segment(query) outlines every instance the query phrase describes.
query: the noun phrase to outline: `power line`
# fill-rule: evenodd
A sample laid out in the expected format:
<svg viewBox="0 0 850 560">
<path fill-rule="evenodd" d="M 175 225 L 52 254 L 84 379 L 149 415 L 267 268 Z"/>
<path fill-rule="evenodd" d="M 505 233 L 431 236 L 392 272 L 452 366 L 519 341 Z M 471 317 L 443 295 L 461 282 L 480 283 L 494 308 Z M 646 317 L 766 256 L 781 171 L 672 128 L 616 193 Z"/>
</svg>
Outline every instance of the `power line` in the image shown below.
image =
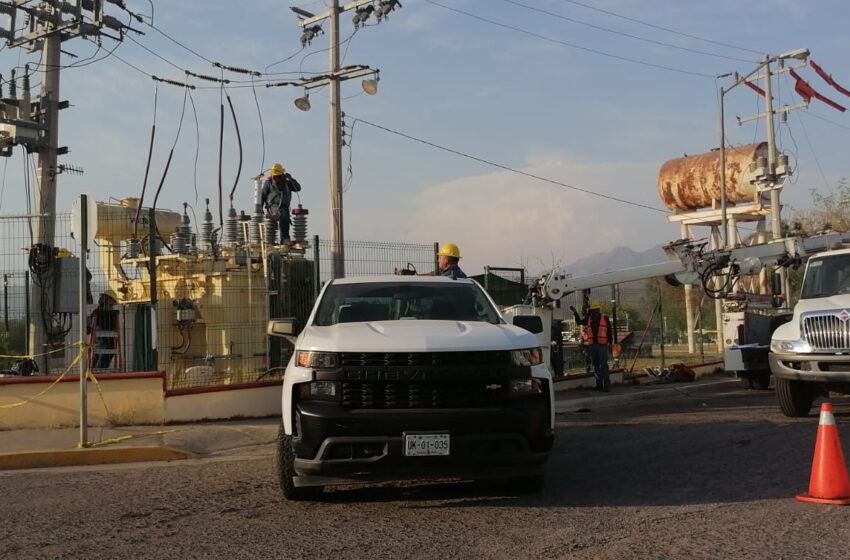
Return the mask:
<svg viewBox="0 0 850 560">
<path fill-rule="evenodd" d="M 431 142 L 360 118 L 355 118 L 352 126 L 358 122 L 430 147 L 510 172 L 580 192 L 590 195 L 666 214 L 670 213 L 660 208 L 601 193 L 537 175 L 512 167 L 498 163 Z"/>
<path fill-rule="evenodd" d="M 807 110 L 804 114 L 822 121 L 826 122 L 835 126 L 846 130 L 850 130 L 850 126 L 844 125 L 826 118 L 818 115 Z"/>
<path fill-rule="evenodd" d="M 562 0 L 562 1 L 619 18 L 625 20 L 647 26 L 655 29 L 664 31 L 685 37 L 717 45 L 761 55 L 765 54 L 756 50 L 706 38 L 691 34 L 678 31 L 674 29 L 662 26 L 627 16 L 580 2 L 576 0 Z"/>
<path fill-rule="evenodd" d="M 832 192 L 832 189 L 828 181 L 818 157 L 816 152 L 814 148 L 802 118 L 797 113 L 798 121 L 799 121 L 808 145 L 811 151 L 817 167 L 824 183 L 828 191 Z"/>
<path fill-rule="evenodd" d="M 504 2 L 521 7 L 573 23 L 617 35 L 661 46 L 680 50 L 701 55 L 748 63 L 753 63 L 753 61 L 712 52 L 695 49 L 639 36 L 579 20 L 529 5 L 515 0 L 502 0 Z"/>
<path fill-rule="evenodd" d="M 511 25 L 492 20 L 467 11 L 442 4 L 433 0 L 424 0 L 425 2 L 442 8 L 489 24 L 537 38 L 549 42 L 558 44 L 579 50 L 635 64 L 699 77 L 714 78 L 714 75 L 687 70 L 650 62 L 638 59 L 622 56 L 557 39 Z"/>
</svg>

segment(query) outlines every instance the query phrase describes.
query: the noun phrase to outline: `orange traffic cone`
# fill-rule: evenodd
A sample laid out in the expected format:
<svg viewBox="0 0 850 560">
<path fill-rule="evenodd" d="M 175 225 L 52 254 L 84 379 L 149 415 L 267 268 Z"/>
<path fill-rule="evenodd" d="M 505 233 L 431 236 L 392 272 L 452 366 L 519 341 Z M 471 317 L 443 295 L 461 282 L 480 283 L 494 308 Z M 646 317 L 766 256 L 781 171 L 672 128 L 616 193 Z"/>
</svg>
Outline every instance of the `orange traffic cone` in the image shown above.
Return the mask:
<svg viewBox="0 0 850 560">
<path fill-rule="evenodd" d="M 830 403 L 822 403 L 819 425 L 808 493 L 798 495 L 796 500 L 817 503 L 837 505 L 850 505 L 850 481 L 835 421 Z"/>
</svg>

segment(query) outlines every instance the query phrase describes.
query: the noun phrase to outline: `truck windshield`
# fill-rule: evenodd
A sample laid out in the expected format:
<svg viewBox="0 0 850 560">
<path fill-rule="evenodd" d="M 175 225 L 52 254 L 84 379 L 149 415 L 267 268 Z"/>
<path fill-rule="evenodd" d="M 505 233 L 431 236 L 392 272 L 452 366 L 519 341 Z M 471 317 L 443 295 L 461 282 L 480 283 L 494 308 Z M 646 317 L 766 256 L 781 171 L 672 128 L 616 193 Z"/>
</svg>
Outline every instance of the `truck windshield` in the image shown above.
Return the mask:
<svg viewBox="0 0 850 560">
<path fill-rule="evenodd" d="M 436 320 L 475 321 L 496 324 L 501 323 L 499 315 L 479 288 L 473 284 L 461 283 L 416 283 L 412 282 L 396 283 L 391 282 L 338 284 L 329 286 L 325 292 L 317 311 L 314 326 L 330 326 L 339 323 L 406 320 Z"/>
<path fill-rule="evenodd" d="M 810 259 L 806 271 L 801 294 L 801 299 L 818 298 L 850 293 L 850 254 L 833 255 Z"/>
</svg>

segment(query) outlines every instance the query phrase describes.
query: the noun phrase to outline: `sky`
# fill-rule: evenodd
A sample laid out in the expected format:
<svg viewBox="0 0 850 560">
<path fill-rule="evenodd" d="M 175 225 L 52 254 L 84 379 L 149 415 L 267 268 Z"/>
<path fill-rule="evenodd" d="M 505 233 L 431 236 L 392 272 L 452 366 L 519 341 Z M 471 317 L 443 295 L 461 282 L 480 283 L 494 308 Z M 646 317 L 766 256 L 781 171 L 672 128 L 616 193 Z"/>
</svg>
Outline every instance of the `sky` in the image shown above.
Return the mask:
<svg viewBox="0 0 850 560">
<path fill-rule="evenodd" d="M 679 227 L 668 222 L 657 192 L 658 169 L 665 160 L 710 150 L 719 144 L 717 88 L 731 82 L 715 76 L 734 71 L 749 73 L 762 56 L 804 47 L 837 81 L 850 89 L 849 4 L 840 0 L 712 0 L 406 0 L 385 22 L 354 31 L 350 12 L 340 18 L 345 64 L 366 64 L 381 70 L 378 95 L 363 95 L 357 79 L 343 85 L 347 145 L 343 157 L 347 185 L 344 197 L 345 237 L 352 240 L 458 243 L 467 273 L 479 273 L 483 266 L 524 266 L 535 272 L 624 245 L 638 251 L 679 238 Z M 267 88 L 264 83 L 326 71 L 328 36 L 323 34 L 302 50 L 297 20 L 285 1 L 125 0 L 133 11 L 153 16 L 153 25 L 187 47 L 183 48 L 148 25 L 132 23 L 143 34 L 119 44 L 104 38 L 102 48 L 81 38 L 66 42 L 63 64 L 81 63 L 62 72 L 61 97 L 72 105 L 61 113 L 60 140 L 71 152 L 60 161 L 84 168 L 83 176 L 60 176 L 57 210 L 67 210 L 82 191 L 101 199 L 140 195 L 156 98 L 156 135 L 148 189 L 155 189 L 176 137 L 175 154 L 158 205 L 178 209 L 188 201 L 200 216 L 208 196 L 217 215 L 219 113 L 223 94 L 215 84 L 194 80 L 198 130 L 189 104 L 178 136 L 184 88 L 156 84 L 146 73 L 183 82 L 184 70 L 219 75 L 209 61 L 276 74 L 257 78 L 256 86 L 229 89 L 243 142 L 244 167 L 236 187 L 236 208 L 251 211 L 253 176 L 278 161 L 302 183 L 301 203 L 310 210 L 310 233 L 329 237 L 328 116 L 326 91 L 313 91 L 311 112 L 300 112 L 292 102 L 304 92 L 292 87 Z M 813 190 L 828 195 L 841 177 L 850 176 L 850 117 L 814 100 L 809 109 L 794 112 L 778 128 L 779 146 L 799 167 L 782 194 L 785 204 L 804 209 Z M 757 95 L 742 86 L 727 94 L 727 144 L 738 145 L 764 138 L 764 123 L 737 125 L 735 119 L 763 112 Z M 4 161 L 0 214 L 27 212 L 21 151 Z M 238 148 L 231 118 L 226 114 L 223 177 L 225 199 L 237 176 Z M 37 60 L 37 55 L 7 48 L 0 51 L 0 72 L 8 80 L 10 69 Z M 806 69 L 800 71 L 819 92 L 850 107 L 850 101 Z M 778 104 L 797 103 L 790 79 L 783 77 L 776 93 Z M 479 159 L 471 159 L 371 126 L 369 122 Z M 311 12 L 322 12 L 326 0 L 291 0 Z M 124 20 L 122 11 L 109 5 L 108 12 Z M 198 155 L 196 196 L 195 151 Z"/>
</svg>

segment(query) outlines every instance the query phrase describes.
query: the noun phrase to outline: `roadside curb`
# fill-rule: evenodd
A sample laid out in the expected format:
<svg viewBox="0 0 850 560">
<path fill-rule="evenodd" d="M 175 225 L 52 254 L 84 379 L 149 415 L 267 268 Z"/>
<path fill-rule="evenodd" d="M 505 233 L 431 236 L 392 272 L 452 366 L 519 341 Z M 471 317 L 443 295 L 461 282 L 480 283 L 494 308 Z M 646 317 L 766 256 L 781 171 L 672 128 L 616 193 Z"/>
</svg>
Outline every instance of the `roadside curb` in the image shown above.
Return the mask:
<svg viewBox="0 0 850 560">
<path fill-rule="evenodd" d="M 132 447 L 60 449 L 4 453 L 0 453 L 0 470 L 12 470 L 38 468 L 92 465 L 160 461 L 171 461 L 188 459 L 195 456 L 191 453 L 166 446 L 136 446 Z"/>
<path fill-rule="evenodd" d="M 630 402 L 655 399 L 685 392 L 698 392 L 705 388 L 726 384 L 741 383 L 738 379 L 732 378 L 698 384 L 698 385 L 682 383 L 661 388 L 638 392 L 618 395 L 604 395 L 559 401 L 555 402 L 555 414 L 573 412 L 583 408 L 602 408 L 624 404 Z"/>
</svg>

